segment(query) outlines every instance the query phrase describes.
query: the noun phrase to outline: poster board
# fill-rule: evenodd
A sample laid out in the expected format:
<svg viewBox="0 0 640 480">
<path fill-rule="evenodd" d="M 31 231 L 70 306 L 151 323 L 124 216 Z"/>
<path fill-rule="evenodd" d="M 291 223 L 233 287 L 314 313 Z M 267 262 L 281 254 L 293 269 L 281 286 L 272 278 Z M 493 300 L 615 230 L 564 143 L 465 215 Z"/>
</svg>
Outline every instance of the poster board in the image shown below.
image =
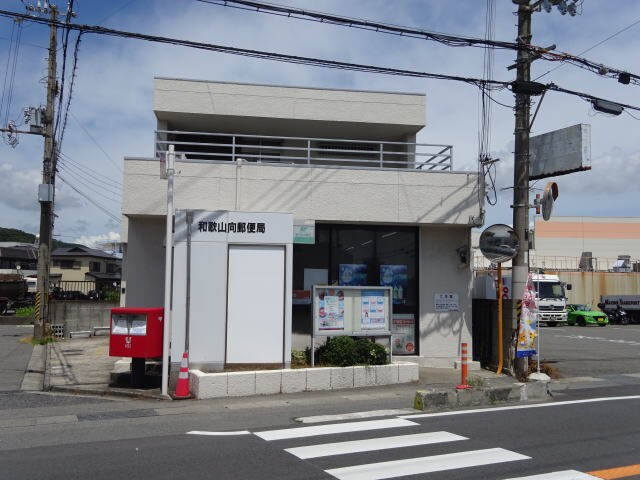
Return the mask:
<svg viewBox="0 0 640 480">
<path fill-rule="evenodd" d="M 312 312 L 314 336 L 391 336 L 391 322 L 393 305 L 392 300 L 392 288 L 376 286 L 338 286 L 314 285 L 312 298 L 313 304 Z"/>
</svg>

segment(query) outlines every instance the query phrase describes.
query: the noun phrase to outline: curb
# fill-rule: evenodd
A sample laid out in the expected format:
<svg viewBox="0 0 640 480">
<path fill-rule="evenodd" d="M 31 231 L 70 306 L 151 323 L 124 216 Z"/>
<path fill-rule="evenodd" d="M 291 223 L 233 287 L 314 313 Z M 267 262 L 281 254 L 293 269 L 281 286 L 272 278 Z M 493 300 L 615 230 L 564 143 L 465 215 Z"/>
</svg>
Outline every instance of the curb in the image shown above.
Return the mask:
<svg viewBox="0 0 640 480">
<path fill-rule="evenodd" d="M 530 383 L 516 383 L 510 386 L 494 387 L 473 387 L 468 389 L 442 388 L 425 389 L 416 391 L 414 402 L 414 409 L 422 411 L 436 411 L 461 407 L 492 406 L 502 404 L 510 404 L 531 401 L 545 401 L 550 399 L 551 395 L 548 389 L 548 382 L 532 382 Z"/>
<path fill-rule="evenodd" d="M 68 386 L 58 385 L 56 386 L 51 386 L 47 391 L 56 392 L 61 392 L 71 394 L 79 394 L 111 397 L 144 398 L 158 400 L 173 400 L 170 396 L 165 397 L 158 391 L 150 391 L 112 387 L 107 385 L 101 386 L 88 386 L 78 385 Z"/>
</svg>

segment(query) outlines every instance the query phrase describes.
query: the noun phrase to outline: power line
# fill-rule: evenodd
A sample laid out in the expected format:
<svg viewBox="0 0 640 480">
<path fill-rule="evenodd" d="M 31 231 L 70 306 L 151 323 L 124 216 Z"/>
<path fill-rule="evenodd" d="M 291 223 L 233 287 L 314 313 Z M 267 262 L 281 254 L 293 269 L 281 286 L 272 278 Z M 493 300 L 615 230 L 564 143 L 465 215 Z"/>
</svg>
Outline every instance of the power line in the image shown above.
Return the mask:
<svg viewBox="0 0 640 480">
<path fill-rule="evenodd" d="M 333 14 L 294 8 L 280 5 L 249 0 L 196 0 L 202 3 L 216 5 L 297 19 L 337 25 L 368 30 L 383 33 L 435 41 L 446 45 L 459 47 L 466 46 L 480 47 L 485 46 L 515 50 L 528 50 L 537 57 L 549 61 L 557 61 L 566 62 L 606 77 L 618 79 L 623 75 L 633 84 L 640 85 L 640 76 L 607 66 L 563 52 L 554 52 L 534 45 L 500 41 L 431 32 L 425 30 L 399 26 L 359 19 L 339 16 Z"/>
<path fill-rule="evenodd" d="M 80 182 L 85 186 L 89 188 L 87 184 L 91 184 L 95 187 L 97 187 L 114 194 L 114 195 L 118 195 L 118 192 L 113 192 L 108 190 L 103 186 L 96 182 L 86 177 L 86 174 L 84 174 L 67 166 L 64 162 L 59 162 L 59 166 L 62 171 L 69 175 L 76 180 Z M 108 196 L 100 192 L 95 189 L 93 189 L 92 193 L 101 197 L 104 199 L 117 204 L 120 205 L 120 199 Z"/>
<path fill-rule="evenodd" d="M 80 167 L 77 163 L 70 162 L 66 159 L 62 159 L 60 162 L 61 167 L 74 170 L 74 174 L 80 176 L 83 182 L 93 185 L 97 188 L 116 196 L 116 198 L 113 198 L 105 196 L 104 197 L 118 203 L 120 202 L 121 191 L 122 190 L 102 182 L 94 177 L 84 169 Z M 97 190 L 96 193 L 101 194 Z M 113 190 L 113 188 L 117 189 Z"/>
<path fill-rule="evenodd" d="M 122 174 L 122 169 L 120 165 L 112 158 L 90 133 L 89 131 L 71 111 L 69 113 L 70 115 L 82 129 L 85 133 L 96 146 L 106 157 Z"/>
<path fill-rule="evenodd" d="M 291 55 L 212 44 L 118 30 L 96 26 L 69 24 L 68 28 L 88 33 L 135 39 L 187 47 L 216 52 L 295 64 L 362 72 L 422 78 L 457 81 L 481 87 L 509 87 L 513 82 L 500 81 L 431 73 L 362 64 Z M 546 88 L 585 99 L 591 101 L 596 100 L 608 102 L 612 101 L 593 96 L 588 94 L 563 88 L 551 83 Z M 0 10 L 0 16 L 20 18 L 38 23 L 44 23 L 51 24 L 52 22 L 41 18 Z M 640 107 L 614 102 L 625 108 L 640 111 Z M 52 24 L 59 26 L 65 26 L 64 22 L 56 22 Z"/>
<path fill-rule="evenodd" d="M 68 28 L 84 32 L 126 38 L 130 38 L 160 43 L 182 46 L 204 50 L 289 63 L 371 73 L 457 81 L 475 85 L 490 85 L 500 87 L 508 86 L 509 82 L 499 81 L 432 73 L 362 64 L 335 61 L 309 57 L 291 55 L 219 45 L 145 34 L 111 29 L 97 26 L 70 24 Z M 9 16 L 26 19 L 34 22 L 50 24 L 52 22 L 35 17 L 0 10 L 0 16 Z M 56 22 L 56 25 L 63 27 L 66 25 L 62 22 Z"/>
<path fill-rule="evenodd" d="M 583 51 L 578 54 L 578 57 L 592 50 L 620 34 L 628 30 L 636 25 L 640 24 L 640 19 L 639 19 L 626 27 L 618 31 L 590 47 Z M 558 69 L 565 65 L 563 64 L 557 66 L 543 74 L 534 79 L 537 80 Z"/>
<path fill-rule="evenodd" d="M 294 8 L 270 3 L 240 0 L 197 0 L 198 2 L 257 12 L 301 20 L 344 26 L 399 36 L 437 41 L 446 45 L 459 47 L 468 46 L 481 47 L 490 46 L 496 48 L 500 48 L 516 50 L 521 48 L 515 43 L 440 33 L 419 29 L 341 16 L 315 11 Z"/>
<path fill-rule="evenodd" d="M 116 223 L 120 223 L 121 219 L 106 208 L 80 190 L 75 186 L 64 178 L 63 175 L 59 174 L 58 177 L 66 184 L 84 198 L 105 214 Z"/>
<path fill-rule="evenodd" d="M 68 155 L 62 152 L 58 152 L 59 154 L 65 161 L 82 170 L 93 177 L 98 177 L 101 182 L 105 183 L 112 188 L 115 188 L 122 191 L 122 184 L 119 182 L 108 177 L 97 171 L 78 162 L 73 159 Z"/>
</svg>

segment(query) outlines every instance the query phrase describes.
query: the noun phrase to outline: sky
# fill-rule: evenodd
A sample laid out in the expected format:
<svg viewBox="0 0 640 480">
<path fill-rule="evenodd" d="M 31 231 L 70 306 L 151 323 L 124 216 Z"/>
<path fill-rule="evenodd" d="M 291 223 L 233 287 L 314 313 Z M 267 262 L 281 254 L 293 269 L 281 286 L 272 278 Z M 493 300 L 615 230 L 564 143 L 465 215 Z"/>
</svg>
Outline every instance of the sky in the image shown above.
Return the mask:
<svg viewBox="0 0 640 480">
<path fill-rule="evenodd" d="M 153 157 L 155 119 L 152 109 L 153 77 L 165 77 L 310 87 L 422 93 L 426 95 L 426 126 L 418 136 L 418 142 L 452 145 L 454 171 L 477 171 L 481 125 L 481 102 L 478 88 L 465 83 L 346 71 L 283 63 L 86 33 L 79 45 L 73 90 L 65 129 L 56 192 L 54 238 L 92 246 L 119 240 L 123 159 L 127 157 Z M 264 14 L 193 0 L 75 0 L 76 23 L 236 47 L 441 74 L 480 78 L 484 75 L 484 48 L 446 46 L 436 42 Z M 553 216 L 640 217 L 640 111 L 627 110 L 619 117 L 596 112 L 588 101 L 561 93 L 546 93 L 532 127 L 532 136 L 578 124 L 591 124 L 591 170 L 531 183 L 531 198 L 542 191 L 547 181 L 556 181 L 560 194 L 554 207 Z M 555 44 L 556 50 L 639 75 L 640 2 L 629 0 L 592 0 L 579 4 L 577 16 L 562 15 L 556 10 L 534 13 L 532 20 L 532 44 L 544 47 Z M 481 38 L 486 34 L 487 0 L 457 0 L 454 4 L 440 0 L 279 0 L 279 4 L 443 33 Z M 0 16 L 0 78 L 2 89 L 0 122 L 4 128 L 9 119 L 21 126 L 24 108 L 46 104 L 48 26 L 25 22 L 20 27 L 11 20 Z M 21 134 L 15 147 L 0 141 L 0 227 L 21 229 L 31 233 L 39 233 L 38 184 L 42 182 L 43 137 Z M 512 223 L 514 94 L 507 89 L 492 92 L 489 152 L 497 160 L 495 205 L 487 203 L 485 224 Z M 532 79 L 640 108 L 640 85 L 623 85 L 615 80 L 568 64 L 538 60 L 532 64 Z M 509 0 L 494 0 L 494 39 L 513 42 L 517 33 L 516 6 Z M 508 82 L 515 79 L 515 70 L 506 69 L 515 61 L 515 51 L 495 50 L 491 79 Z M 24 13 L 28 0 L 0 0 L 0 10 Z M 73 48 L 77 34 L 70 33 L 65 91 L 69 91 Z M 62 50 L 58 53 L 58 77 L 62 76 Z M 66 4 L 60 1 L 59 8 L 66 12 Z"/>
</svg>

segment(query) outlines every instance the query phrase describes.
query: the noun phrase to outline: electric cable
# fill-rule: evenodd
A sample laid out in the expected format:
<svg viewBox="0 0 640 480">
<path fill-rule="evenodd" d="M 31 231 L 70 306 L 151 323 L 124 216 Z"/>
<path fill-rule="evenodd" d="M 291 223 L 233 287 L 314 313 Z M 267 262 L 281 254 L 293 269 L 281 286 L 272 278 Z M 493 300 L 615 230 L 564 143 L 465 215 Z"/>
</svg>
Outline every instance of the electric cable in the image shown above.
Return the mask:
<svg viewBox="0 0 640 480">
<path fill-rule="evenodd" d="M 96 146 L 114 166 L 118 169 L 121 174 L 122 172 L 122 168 L 106 151 L 91 134 L 89 131 L 80 121 L 73 113 L 72 111 L 68 111 L 70 115 L 81 128 L 89 138 Z"/>
<path fill-rule="evenodd" d="M 445 45 L 458 47 L 469 46 L 479 47 L 486 46 L 515 50 L 527 49 L 537 58 L 541 58 L 548 61 L 558 61 L 565 62 L 607 77 L 618 79 L 621 74 L 626 75 L 630 82 L 636 85 L 640 85 L 640 76 L 604 65 L 573 55 L 563 52 L 555 53 L 549 50 L 532 45 L 524 45 L 516 43 L 437 33 L 423 30 L 340 16 L 332 14 L 295 8 L 274 4 L 249 0 L 197 0 L 198 2 L 246 10 L 304 20 L 370 30 L 375 32 L 436 41 Z"/>
<path fill-rule="evenodd" d="M 97 182 L 89 178 L 84 174 L 77 170 L 67 166 L 63 161 L 58 162 L 59 171 L 63 171 L 65 173 L 69 175 L 77 181 L 81 182 L 84 186 L 88 187 L 87 183 L 97 188 L 107 191 L 115 195 L 119 195 L 119 192 L 114 192 L 101 185 Z M 94 188 L 92 193 L 101 197 L 106 200 L 113 202 L 119 205 L 121 201 L 120 199 L 108 196 L 95 189 Z"/>
<path fill-rule="evenodd" d="M 59 152 L 59 156 L 63 159 L 63 161 L 72 164 L 70 165 L 81 170 L 93 178 L 97 178 L 111 188 L 114 188 L 120 191 L 122 190 L 122 184 L 106 176 L 95 170 L 83 165 L 77 161 L 74 160 L 66 154 L 62 152 Z"/>
<path fill-rule="evenodd" d="M 80 190 L 74 185 L 65 179 L 63 175 L 58 174 L 58 178 L 61 180 L 71 188 L 101 211 L 106 215 L 112 220 L 117 223 L 120 223 L 121 219 L 89 196 Z"/>
</svg>

